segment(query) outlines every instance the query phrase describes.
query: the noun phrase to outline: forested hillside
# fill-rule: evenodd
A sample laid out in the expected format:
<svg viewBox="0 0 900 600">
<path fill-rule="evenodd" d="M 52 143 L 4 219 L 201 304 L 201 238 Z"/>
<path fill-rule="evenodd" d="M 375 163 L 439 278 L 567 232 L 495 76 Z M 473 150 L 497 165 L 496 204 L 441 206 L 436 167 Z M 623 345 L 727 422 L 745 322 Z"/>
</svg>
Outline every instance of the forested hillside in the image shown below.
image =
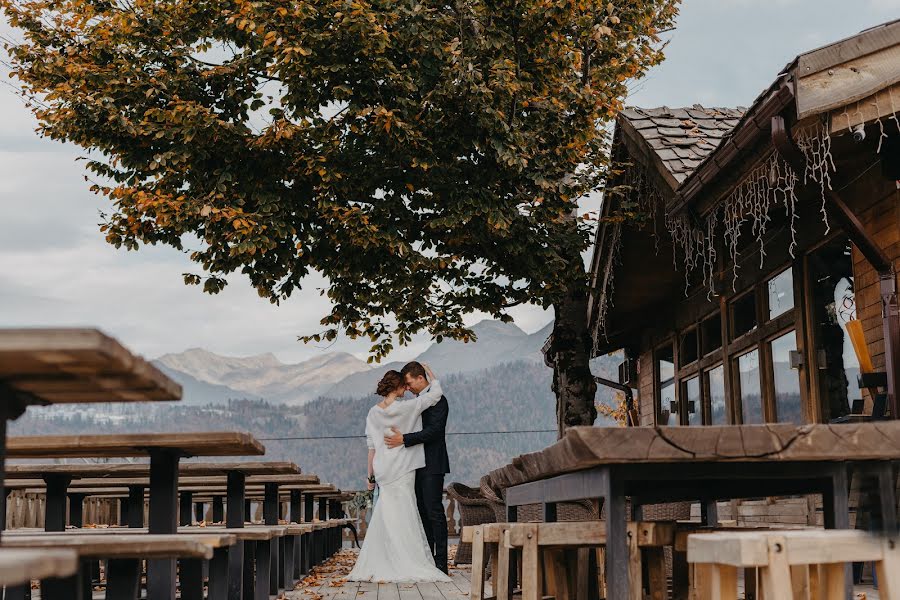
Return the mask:
<svg viewBox="0 0 900 600">
<path fill-rule="evenodd" d="M 346 489 L 357 489 L 363 487 L 366 468 L 366 449 L 363 437 L 365 416 L 376 397 L 352 399 L 319 398 L 301 407 L 273 404 L 258 400 L 232 400 L 225 404 L 198 406 L 172 404 L 129 405 L 116 408 L 74 409 L 66 407 L 45 407 L 40 411 L 30 411 L 11 426 L 11 434 L 97 433 L 157 431 L 244 430 L 262 438 L 328 438 L 324 439 L 272 439 L 264 441 L 268 460 L 295 460 L 305 471 L 322 474 L 324 478 Z M 444 385 L 449 402 L 448 441 L 452 472 L 447 480 L 475 483 L 486 471 L 505 464 L 511 457 L 544 447 L 555 440 L 555 399 L 550 389 L 551 371 L 543 365 L 531 361 L 499 365 L 481 372 L 446 376 Z M 520 432 L 524 430 L 548 430 L 541 433 L 478 433 L 483 432 Z"/>
</svg>

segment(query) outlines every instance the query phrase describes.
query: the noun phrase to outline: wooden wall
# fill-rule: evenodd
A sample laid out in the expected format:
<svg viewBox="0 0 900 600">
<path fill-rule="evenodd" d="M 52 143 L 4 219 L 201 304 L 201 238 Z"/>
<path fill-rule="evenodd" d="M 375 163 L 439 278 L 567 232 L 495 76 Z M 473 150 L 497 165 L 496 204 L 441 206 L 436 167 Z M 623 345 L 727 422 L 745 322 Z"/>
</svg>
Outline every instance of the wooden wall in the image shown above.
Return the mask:
<svg viewBox="0 0 900 600">
<path fill-rule="evenodd" d="M 857 318 L 862 321 L 868 347 L 876 370 L 884 368 L 884 349 L 882 311 L 878 275 L 855 246 L 853 254 L 856 294 Z M 870 191 L 878 200 L 858 212 L 862 224 L 879 245 L 893 259 L 896 272 L 900 272 L 900 192 L 882 188 Z M 867 194 L 861 198 L 872 196 Z"/>
</svg>

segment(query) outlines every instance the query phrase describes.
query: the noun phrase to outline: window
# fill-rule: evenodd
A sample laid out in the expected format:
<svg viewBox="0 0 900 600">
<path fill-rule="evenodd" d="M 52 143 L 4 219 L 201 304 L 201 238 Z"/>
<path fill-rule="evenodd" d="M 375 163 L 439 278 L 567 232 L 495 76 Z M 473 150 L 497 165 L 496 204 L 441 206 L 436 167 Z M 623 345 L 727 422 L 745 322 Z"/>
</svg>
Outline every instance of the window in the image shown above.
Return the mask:
<svg viewBox="0 0 900 600">
<path fill-rule="evenodd" d="M 709 354 L 721 348 L 722 342 L 721 315 L 717 311 L 714 315 L 703 320 L 700 327 L 701 331 L 701 351 L 704 356 Z"/>
<path fill-rule="evenodd" d="M 756 307 L 755 293 L 752 291 L 745 294 L 732 302 L 731 307 L 732 339 L 737 338 L 757 328 Z"/>
<path fill-rule="evenodd" d="M 699 376 L 695 376 L 685 381 L 686 414 L 689 425 L 702 425 L 701 389 Z"/>
<path fill-rule="evenodd" d="M 699 357 L 699 347 L 698 330 L 694 328 L 682 334 L 681 339 L 679 358 L 679 362 L 680 366 L 687 365 L 696 361 Z"/>
<path fill-rule="evenodd" d="M 710 403 L 710 423 L 713 425 L 724 425 L 728 423 L 727 419 L 726 398 L 724 376 L 724 365 L 720 365 L 708 371 L 707 375 Z"/>
<path fill-rule="evenodd" d="M 791 331 L 773 340 L 770 344 L 775 397 L 775 414 L 778 422 L 797 423 L 803 423 L 800 389 L 799 371 L 791 367 L 791 353 L 796 351 L 796 336 L 794 331 Z"/>
<path fill-rule="evenodd" d="M 764 419 L 762 403 L 759 362 L 759 350 L 753 350 L 737 358 L 739 381 L 739 396 L 741 401 L 742 419 L 743 424 L 763 423 Z"/>
<path fill-rule="evenodd" d="M 675 370 L 674 355 L 672 345 L 666 345 L 656 351 L 656 363 L 658 410 L 658 424 L 663 425 L 679 425 L 679 420 L 676 399 Z"/>
<path fill-rule="evenodd" d="M 768 294 L 768 312 L 770 320 L 775 318 L 794 308 L 793 273 L 790 267 L 778 275 L 770 279 L 767 284 Z"/>
</svg>

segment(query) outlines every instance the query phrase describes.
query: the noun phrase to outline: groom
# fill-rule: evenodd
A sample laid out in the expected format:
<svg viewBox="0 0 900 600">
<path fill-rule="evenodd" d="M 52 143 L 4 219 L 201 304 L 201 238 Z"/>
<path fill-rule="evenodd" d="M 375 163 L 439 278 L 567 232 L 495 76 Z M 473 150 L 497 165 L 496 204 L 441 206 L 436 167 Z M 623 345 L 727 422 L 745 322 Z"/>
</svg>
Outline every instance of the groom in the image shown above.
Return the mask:
<svg viewBox="0 0 900 600">
<path fill-rule="evenodd" d="M 441 397 L 438 403 L 422 413 L 422 431 L 402 434 L 396 428 L 392 428 L 393 433 L 385 437 L 385 444 L 390 449 L 401 445 L 414 446 L 423 443 L 426 463 L 425 467 L 417 470 L 415 484 L 418 508 L 429 545 L 432 551 L 436 566 L 446 574 L 448 570 L 448 527 L 442 499 L 445 474 L 449 473 L 449 461 L 445 438 L 445 431 L 449 408 L 446 397 Z M 429 386 L 425 370 L 419 362 L 414 361 L 405 365 L 401 371 L 405 381 L 407 389 L 417 395 L 425 391 Z"/>
</svg>

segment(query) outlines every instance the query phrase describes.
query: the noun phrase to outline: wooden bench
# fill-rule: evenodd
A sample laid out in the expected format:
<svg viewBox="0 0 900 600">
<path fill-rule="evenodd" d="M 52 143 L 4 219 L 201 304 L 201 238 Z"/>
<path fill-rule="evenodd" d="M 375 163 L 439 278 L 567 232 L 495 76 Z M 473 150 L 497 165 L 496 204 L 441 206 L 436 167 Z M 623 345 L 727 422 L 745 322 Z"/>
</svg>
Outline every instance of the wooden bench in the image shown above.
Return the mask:
<svg viewBox="0 0 900 600">
<path fill-rule="evenodd" d="M 496 560 L 492 555 L 492 562 L 497 566 L 493 577 L 496 599 L 509 600 L 511 596 L 508 582 L 511 568 L 509 550 L 520 549 L 522 554 L 522 600 L 543 600 L 545 586 L 549 595 L 561 600 L 572 598 L 588 598 L 592 586 L 602 587 L 602 580 L 598 578 L 595 585 L 591 580 L 592 566 L 603 561 L 592 561 L 591 548 L 602 548 L 607 542 L 606 524 L 601 521 L 582 522 L 524 523 L 496 523 L 463 528 L 463 540 L 473 543 L 472 586 L 474 597 L 484 599 L 485 544 L 496 544 Z M 660 591 L 666 593 L 666 576 L 663 548 L 674 544 L 676 524 L 661 522 L 629 522 L 628 527 L 628 571 L 634 581 L 641 581 L 643 566 L 642 550 L 648 551 L 647 563 L 651 592 Z M 643 594 L 641 586 L 634 586 L 628 600 L 643 600 Z"/>
<path fill-rule="evenodd" d="M 0 548 L 0 588 L 6 587 L 5 596 L 8 600 L 15 600 L 24 599 L 30 590 L 30 584 L 32 580 L 46 580 L 67 578 L 77 573 L 79 567 L 78 554 L 70 550 L 58 549 L 46 549 L 36 550 Z"/>
<path fill-rule="evenodd" d="M 846 583 L 846 564 L 852 562 L 875 562 L 881 600 L 900 600 L 900 548 L 894 539 L 855 530 L 773 530 L 745 532 L 734 531 L 691 534 L 687 540 L 687 557 L 694 570 L 693 586 L 697 591 L 698 600 L 737 598 L 739 568 L 758 568 L 765 600 L 844 600 Z"/>
<path fill-rule="evenodd" d="M 67 549 L 75 552 L 82 563 L 79 571 L 63 579 L 48 580 L 43 578 L 41 596 L 48 600 L 86 600 L 91 597 L 92 583 L 90 561 L 107 560 L 107 585 L 106 598 L 110 600 L 136 600 L 139 591 L 142 560 L 165 559 L 180 559 L 179 581 L 182 600 L 203 600 L 203 561 L 213 559 L 215 550 L 228 548 L 236 542 L 235 536 L 224 532 L 212 531 L 201 533 L 165 535 L 135 534 L 88 535 L 67 533 L 24 535 L 9 535 L 3 543 L 4 548 L 36 550 L 41 549 Z M 223 560 L 210 566 L 209 585 L 213 592 L 222 593 L 227 583 Z"/>
</svg>

